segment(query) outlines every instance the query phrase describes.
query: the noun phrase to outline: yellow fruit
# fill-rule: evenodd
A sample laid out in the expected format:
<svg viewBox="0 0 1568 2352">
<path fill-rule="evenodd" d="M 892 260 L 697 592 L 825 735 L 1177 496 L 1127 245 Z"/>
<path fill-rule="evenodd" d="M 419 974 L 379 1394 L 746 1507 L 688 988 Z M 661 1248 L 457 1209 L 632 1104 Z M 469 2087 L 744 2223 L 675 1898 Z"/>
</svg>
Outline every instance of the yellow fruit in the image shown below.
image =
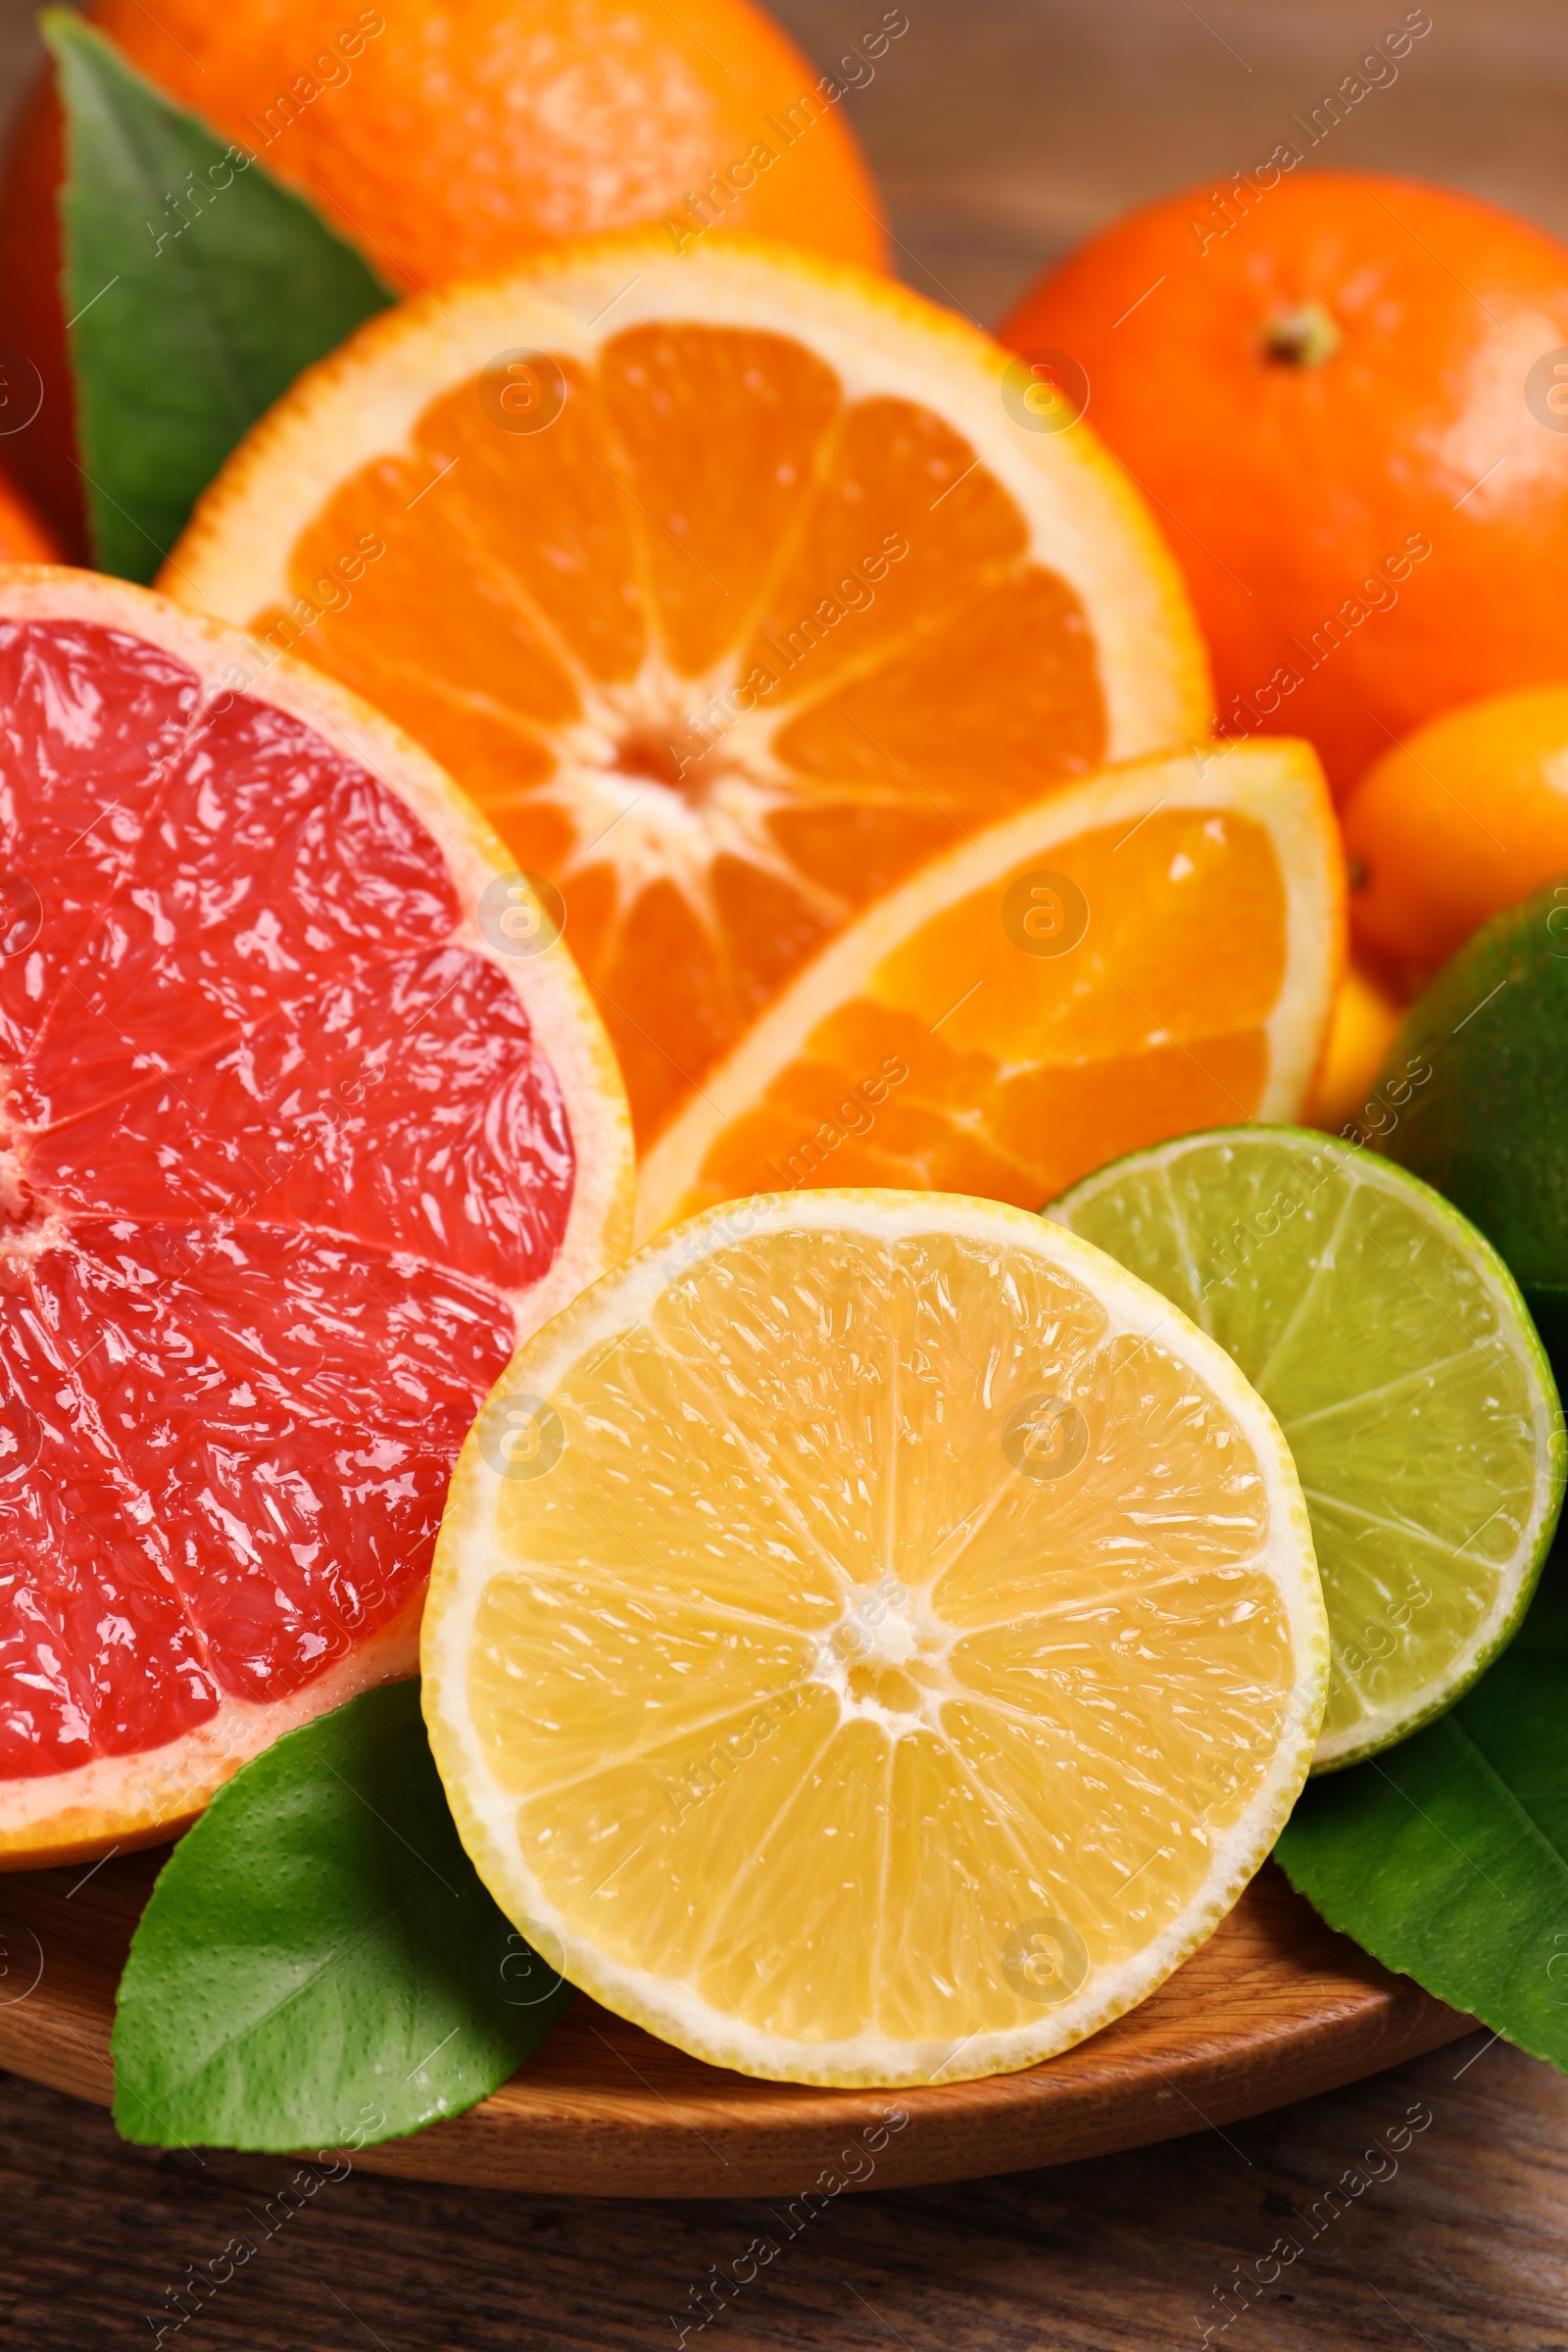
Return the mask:
<svg viewBox="0 0 1568 2352">
<path fill-rule="evenodd" d="M 1304 1114 L 1309 1123 L 1332 1130 L 1360 1114 L 1402 1017 L 1402 1007 L 1376 975 L 1353 962 L 1346 970 L 1335 1002 L 1323 1057 Z"/>
<path fill-rule="evenodd" d="M 985 1200 L 858 1190 L 756 1200 L 677 1228 L 588 1291 L 517 1355 L 475 1425 L 456 1471 L 423 1626 L 423 1702 L 434 1750 L 464 1841 L 502 1907 L 565 1976 L 614 2010 L 706 2060 L 756 2075 L 828 2084 L 932 2082 L 1020 2068 L 1077 2041 L 1145 1997 L 1214 1928 L 1268 1852 L 1308 1769 L 1327 1689 L 1327 1631 L 1303 1498 L 1279 1427 L 1223 1349 L 1104 1254 L 1045 1220 Z"/>
</svg>

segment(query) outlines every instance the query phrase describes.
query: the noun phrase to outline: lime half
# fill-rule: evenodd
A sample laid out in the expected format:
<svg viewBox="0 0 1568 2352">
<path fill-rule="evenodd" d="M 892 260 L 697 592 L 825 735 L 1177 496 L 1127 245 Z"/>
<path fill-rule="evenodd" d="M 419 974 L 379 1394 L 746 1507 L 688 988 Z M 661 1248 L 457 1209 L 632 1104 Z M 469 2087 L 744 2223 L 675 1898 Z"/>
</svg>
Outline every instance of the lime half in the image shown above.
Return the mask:
<svg viewBox="0 0 1568 2352">
<path fill-rule="evenodd" d="M 1564 1485 L 1563 1417 L 1545 1356 L 1507 1266 L 1471 1223 L 1426 1185 L 1369 1152 L 1303 1130 L 1254 1125 L 1187 1137 L 1120 1159 L 1064 1193 L 1044 1213 L 1101 1247 L 1156 1289 L 1224 1347 L 1273 1410 L 1291 1446 L 1308 1505 L 1334 1649 L 1331 1690 L 1313 1769 L 1345 1766 L 1389 1745 L 1453 1702 L 1510 1638 L 1523 1615 L 1557 1520 Z"/>
</svg>

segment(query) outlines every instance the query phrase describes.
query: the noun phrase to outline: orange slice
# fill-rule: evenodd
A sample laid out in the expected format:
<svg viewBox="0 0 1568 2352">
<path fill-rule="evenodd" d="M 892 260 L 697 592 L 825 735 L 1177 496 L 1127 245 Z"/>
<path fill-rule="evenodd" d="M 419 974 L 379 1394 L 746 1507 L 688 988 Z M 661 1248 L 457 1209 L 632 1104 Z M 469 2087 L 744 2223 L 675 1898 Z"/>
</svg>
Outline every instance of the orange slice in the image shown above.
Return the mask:
<svg viewBox="0 0 1568 2352">
<path fill-rule="evenodd" d="M 1345 888 L 1338 833 L 1316 756 L 1304 743 L 1260 740 L 1206 760 L 1179 755 L 1130 764 L 1029 807 L 929 865 L 860 918 L 794 981 L 651 1151 L 639 1178 L 640 1232 L 739 1196 L 825 1187 L 899 1187 L 985 1196 L 1032 1207 L 1117 1154 L 1210 1123 L 1296 1117 L 1315 1073 L 1344 957 Z"/>
<path fill-rule="evenodd" d="M 571 247 L 508 278 L 410 304 L 375 320 L 302 381 L 239 448 L 164 572 L 167 589 L 329 670 L 400 720 L 477 798 L 519 865 L 560 889 L 570 943 L 618 1052 L 642 1140 L 655 1134 L 795 971 L 871 899 L 966 835 L 1102 764 L 1208 734 L 1205 663 L 1175 570 L 1139 497 L 1065 403 L 1042 404 L 1026 369 L 969 325 L 887 281 L 778 248 L 696 246 L 682 259 L 656 236 Z"/>
</svg>

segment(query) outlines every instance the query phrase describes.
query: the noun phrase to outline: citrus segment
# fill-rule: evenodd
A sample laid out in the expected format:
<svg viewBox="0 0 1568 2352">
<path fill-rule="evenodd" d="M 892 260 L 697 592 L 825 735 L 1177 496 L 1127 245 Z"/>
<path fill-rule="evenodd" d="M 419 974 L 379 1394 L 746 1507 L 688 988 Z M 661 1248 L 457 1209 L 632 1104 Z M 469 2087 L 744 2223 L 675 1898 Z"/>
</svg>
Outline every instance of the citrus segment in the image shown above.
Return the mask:
<svg viewBox="0 0 1568 2352">
<path fill-rule="evenodd" d="M 570 939 L 621 1057 L 640 1136 L 652 1137 L 809 954 L 927 857 L 1100 762 L 1207 734 L 1203 659 L 1153 527 L 1086 431 L 1042 435 L 1015 420 L 1002 353 L 962 323 L 884 282 L 767 248 L 671 252 L 663 241 L 591 245 L 380 319 L 309 375 L 236 453 L 170 562 L 166 586 L 332 671 L 410 727 L 480 800 L 523 870 L 548 875 L 564 894 Z"/>
<path fill-rule="evenodd" d="M 484 896 L 511 887 L 500 848 L 416 750 L 335 688 L 143 593 L 64 571 L 0 573 L 0 1048 L 6 1066 L 0 1308 L 0 1860 L 21 1863 L 167 1833 L 275 1732 L 414 1662 L 419 1602 L 451 1462 L 476 1405 L 526 1332 L 602 1268 L 622 1240 L 629 1189 L 628 1135 L 608 1050 L 560 946 L 525 959 L 510 954 Z"/>
<path fill-rule="evenodd" d="M 756 2074 L 831 2083 L 955 2080 L 1022 2066 L 1075 2041 L 1143 1997 L 1213 1928 L 1268 1850 L 1305 1773 L 1322 1704 L 1327 1645 L 1304 1508 L 1279 1431 L 1224 1353 L 1099 1252 L 1019 1211 L 979 1200 L 851 1192 L 753 1200 L 679 1228 L 584 1295 L 516 1357 L 465 1446 L 441 1535 L 423 1634 L 424 1703 L 436 1756 L 467 1849 L 511 1917 L 594 1996 L 705 2059 Z"/>
<path fill-rule="evenodd" d="M 1334 1644 L 1334 1674 L 1316 1764 L 1345 1765 L 1393 1742 L 1456 1699 L 1517 1627 L 1559 1515 L 1564 1474 L 1563 1420 L 1544 1354 L 1507 1269 L 1476 1229 L 1428 1188 L 1371 1153 L 1302 1131 L 1258 1129 L 1186 1138 L 1101 1171 L 1067 1193 L 1047 1214 L 1104 1249 L 1191 1315 L 1230 1352 L 1279 1418 L 1306 1493 Z"/>
<path fill-rule="evenodd" d="M 1298 1110 L 1319 1054 L 1343 953 L 1343 882 L 1337 835 L 1317 765 L 1306 746 L 1276 744 L 1236 750 L 1201 773 L 1188 756 L 1130 764 L 1039 803 L 932 863 L 863 916 L 796 979 L 646 1157 L 638 1212 L 644 1234 L 719 1200 L 808 1185 L 888 1185 L 977 1193 L 1029 1206 L 1117 1152 L 1227 1116 L 1278 1117 Z"/>
</svg>

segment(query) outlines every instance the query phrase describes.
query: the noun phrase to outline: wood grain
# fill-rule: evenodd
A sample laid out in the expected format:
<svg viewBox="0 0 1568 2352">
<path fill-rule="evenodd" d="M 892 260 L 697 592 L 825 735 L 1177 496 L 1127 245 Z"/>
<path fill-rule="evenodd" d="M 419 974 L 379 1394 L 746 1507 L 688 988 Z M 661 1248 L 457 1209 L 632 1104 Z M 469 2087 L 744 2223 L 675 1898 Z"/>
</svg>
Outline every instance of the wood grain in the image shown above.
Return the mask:
<svg viewBox="0 0 1568 2352">
<path fill-rule="evenodd" d="M 295 2170 L 285 2158 L 150 2151 L 119 2143 L 103 2111 L 0 2075 L 0 2343 L 19 2352 L 120 2352 L 154 2342 L 147 2315 L 172 2319 L 165 2292 L 240 2238 L 257 2252 L 164 2352 L 648 2352 L 676 2346 L 696 2289 L 763 2237 L 778 2251 L 690 2352 L 1199 2352 L 1204 2326 L 1226 2352 L 1563 2352 L 1568 2339 L 1568 2082 L 1480 2034 L 1434 2055 L 1303 2104 L 1143 2150 L 953 2186 L 838 2197 L 792 2233 L 785 2201 L 600 2201 L 352 2176 L 323 2187 L 283 2225 L 279 2198 Z M 1266 2283 L 1268 2248 L 1287 2230 L 1302 2251 Z M 1370 2154 L 1426 2119 L 1398 2156 Z"/>
<path fill-rule="evenodd" d="M 606 2196 L 796 2195 L 833 2168 L 851 2136 L 869 2129 L 883 2144 L 861 2186 L 932 2182 L 1102 2153 L 1230 2121 L 1432 2049 L 1467 2030 L 1467 2022 L 1324 1928 L 1270 1864 L 1212 1940 L 1142 2007 L 1074 2050 L 1022 2074 L 892 2095 L 763 2082 L 706 2066 L 581 1999 L 535 2061 L 470 2113 L 363 2154 L 363 2169 L 430 2180 Z M 162 1856 L 114 1859 L 96 1869 L 21 1874 L 0 1882 L 0 1940 L 15 1998 L 0 2001 L 0 2065 L 102 2104 L 113 2096 L 110 2040 L 115 1987 L 132 1929 Z M 907 2119 L 887 2132 L 890 2110 Z"/>
</svg>

